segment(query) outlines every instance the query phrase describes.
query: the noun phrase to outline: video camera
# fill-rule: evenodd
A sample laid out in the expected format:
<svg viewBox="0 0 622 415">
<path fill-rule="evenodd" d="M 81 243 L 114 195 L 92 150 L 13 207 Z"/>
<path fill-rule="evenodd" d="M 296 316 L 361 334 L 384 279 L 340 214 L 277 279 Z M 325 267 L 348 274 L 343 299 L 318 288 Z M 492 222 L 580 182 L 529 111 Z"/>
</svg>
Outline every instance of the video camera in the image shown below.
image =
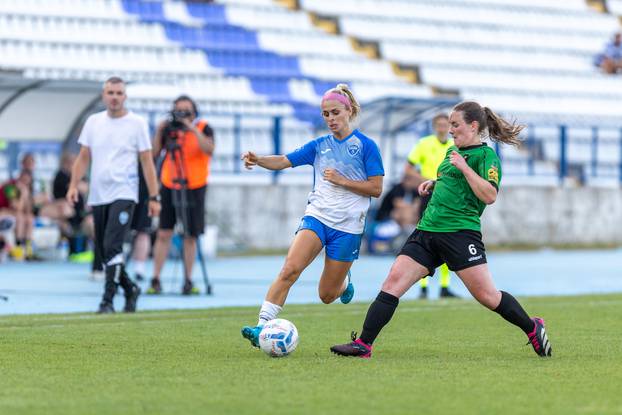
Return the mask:
<svg viewBox="0 0 622 415">
<path fill-rule="evenodd" d="M 189 111 L 178 111 L 174 110 L 169 112 L 166 120 L 166 124 L 164 128 L 162 137 L 163 141 L 162 145 L 166 148 L 175 143 L 179 136 L 181 131 L 182 132 L 187 129 L 185 125 L 182 120 L 185 119 L 189 119 L 193 114 Z"/>
</svg>

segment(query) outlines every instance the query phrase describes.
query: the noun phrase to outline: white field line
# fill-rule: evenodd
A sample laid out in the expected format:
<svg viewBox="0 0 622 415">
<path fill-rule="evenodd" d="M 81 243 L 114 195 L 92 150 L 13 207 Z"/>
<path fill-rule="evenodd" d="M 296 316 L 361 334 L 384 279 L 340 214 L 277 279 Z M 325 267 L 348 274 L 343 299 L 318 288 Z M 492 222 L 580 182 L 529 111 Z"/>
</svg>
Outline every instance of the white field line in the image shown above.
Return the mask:
<svg viewBox="0 0 622 415">
<path fill-rule="evenodd" d="M 41 318 L 30 320 L 23 325 L 14 325 L 0 326 L 0 331 L 7 330 L 34 329 L 42 328 L 46 329 L 65 328 L 73 325 L 60 323 L 58 321 L 90 320 L 91 325 L 103 326 L 148 325 L 169 321 L 174 324 L 197 322 L 204 320 L 208 322 L 220 319 L 228 319 L 233 316 L 248 317 L 248 311 L 238 310 L 232 311 L 224 315 L 198 315 L 194 317 L 188 317 L 194 314 L 207 312 L 211 309 L 199 309 L 191 313 L 177 312 L 164 312 L 150 313 L 143 316 L 136 315 L 142 319 L 136 321 L 130 320 L 116 321 L 107 319 L 102 321 L 103 316 L 95 315 L 67 316 L 59 317 Z M 427 312 L 442 310 L 462 310 L 475 309 L 477 304 L 475 301 L 463 301 L 459 304 L 451 305 L 444 301 L 422 306 L 403 306 L 399 308 L 398 313 Z M 591 307 L 596 306 L 618 306 L 622 304 L 622 300 L 595 300 L 586 302 L 569 300 L 561 302 L 554 302 L 546 305 L 546 307 L 565 307 L 580 304 L 584 304 Z M 327 310 L 313 307 L 284 314 L 288 319 L 307 316 L 311 314 L 315 316 L 323 316 L 333 314 Z M 357 309 L 344 310 L 339 313 L 345 315 L 355 315 L 360 314 L 363 318 L 366 311 L 366 304 L 357 304 Z M 50 324 L 28 325 L 32 321 L 50 321 Z M 183 318 L 175 318 L 177 316 Z"/>
</svg>

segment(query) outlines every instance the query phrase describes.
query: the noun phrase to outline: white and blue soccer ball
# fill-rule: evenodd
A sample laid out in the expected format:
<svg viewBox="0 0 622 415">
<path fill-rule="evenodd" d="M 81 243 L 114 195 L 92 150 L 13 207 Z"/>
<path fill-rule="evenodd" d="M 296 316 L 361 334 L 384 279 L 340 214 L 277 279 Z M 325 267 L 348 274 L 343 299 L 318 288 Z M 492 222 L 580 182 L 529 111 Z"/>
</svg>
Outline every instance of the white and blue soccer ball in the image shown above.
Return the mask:
<svg viewBox="0 0 622 415">
<path fill-rule="evenodd" d="M 297 329 L 293 323 L 285 319 L 274 319 L 265 323 L 259 335 L 259 344 L 262 351 L 272 357 L 283 357 L 292 353 L 297 347 L 299 339 Z"/>
</svg>

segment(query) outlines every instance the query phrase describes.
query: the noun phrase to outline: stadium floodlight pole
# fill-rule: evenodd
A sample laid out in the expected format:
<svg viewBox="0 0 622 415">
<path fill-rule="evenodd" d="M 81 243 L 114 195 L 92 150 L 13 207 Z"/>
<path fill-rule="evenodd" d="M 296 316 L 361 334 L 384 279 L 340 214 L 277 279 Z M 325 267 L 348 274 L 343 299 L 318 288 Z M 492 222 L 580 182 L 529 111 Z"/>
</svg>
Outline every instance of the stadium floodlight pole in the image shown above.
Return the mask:
<svg viewBox="0 0 622 415">
<path fill-rule="evenodd" d="M 175 208 L 176 221 L 178 225 L 181 224 L 182 229 L 181 236 L 185 239 L 188 234 L 188 214 L 187 209 L 188 205 L 187 198 L 187 185 L 188 181 L 185 172 L 183 163 L 182 150 L 178 142 L 184 132 L 179 130 L 174 133 L 178 135 L 173 140 L 168 136 L 167 146 L 167 150 L 171 157 L 176 173 L 173 183 L 178 186 L 173 186 L 172 192 L 173 196 L 173 205 Z M 197 236 L 196 241 L 198 255 L 204 283 L 206 290 L 206 295 L 212 295 L 212 286 L 209 280 L 200 245 L 200 236 Z M 183 239 L 181 245 L 181 259 L 183 266 L 184 276 L 187 270 L 184 259 Z"/>
</svg>

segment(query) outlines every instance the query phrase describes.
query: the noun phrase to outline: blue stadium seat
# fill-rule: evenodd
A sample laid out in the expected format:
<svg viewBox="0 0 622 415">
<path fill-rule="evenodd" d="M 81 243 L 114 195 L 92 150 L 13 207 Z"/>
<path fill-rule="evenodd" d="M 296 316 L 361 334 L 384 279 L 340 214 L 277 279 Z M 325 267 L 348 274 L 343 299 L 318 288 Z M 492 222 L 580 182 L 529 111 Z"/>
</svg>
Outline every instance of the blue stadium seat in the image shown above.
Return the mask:
<svg viewBox="0 0 622 415">
<path fill-rule="evenodd" d="M 163 6 L 161 2 L 138 0 L 122 0 L 122 5 L 125 11 L 131 14 L 136 14 L 140 17 L 142 21 L 149 22 L 162 22 L 166 21 L 163 10 Z"/>
<path fill-rule="evenodd" d="M 187 9 L 189 14 L 194 17 L 202 19 L 207 23 L 212 24 L 227 24 L 224 5 L 214 4 L 210 4 L 193 2 L 189 2 L 187 5 Z"/>
<path fill-rule="evenodd" d="M 289 77 L 302 77 L 297 58 L 278 55 L 273 53 L 261 51 L 207 50 L 206 52 L 209 63 L 213 66 L 225 69 L 226 73 L 233 75 L 256 76 Z"/>
<path fill-rule="evenodd" d="M 283 102 L 288 102 L 292 100 L 287 83 L 287 81 L 281 78 L 250 78 L 253 91 L 259 94 L 268 96 L 272 101 Z"/>
</svg>

